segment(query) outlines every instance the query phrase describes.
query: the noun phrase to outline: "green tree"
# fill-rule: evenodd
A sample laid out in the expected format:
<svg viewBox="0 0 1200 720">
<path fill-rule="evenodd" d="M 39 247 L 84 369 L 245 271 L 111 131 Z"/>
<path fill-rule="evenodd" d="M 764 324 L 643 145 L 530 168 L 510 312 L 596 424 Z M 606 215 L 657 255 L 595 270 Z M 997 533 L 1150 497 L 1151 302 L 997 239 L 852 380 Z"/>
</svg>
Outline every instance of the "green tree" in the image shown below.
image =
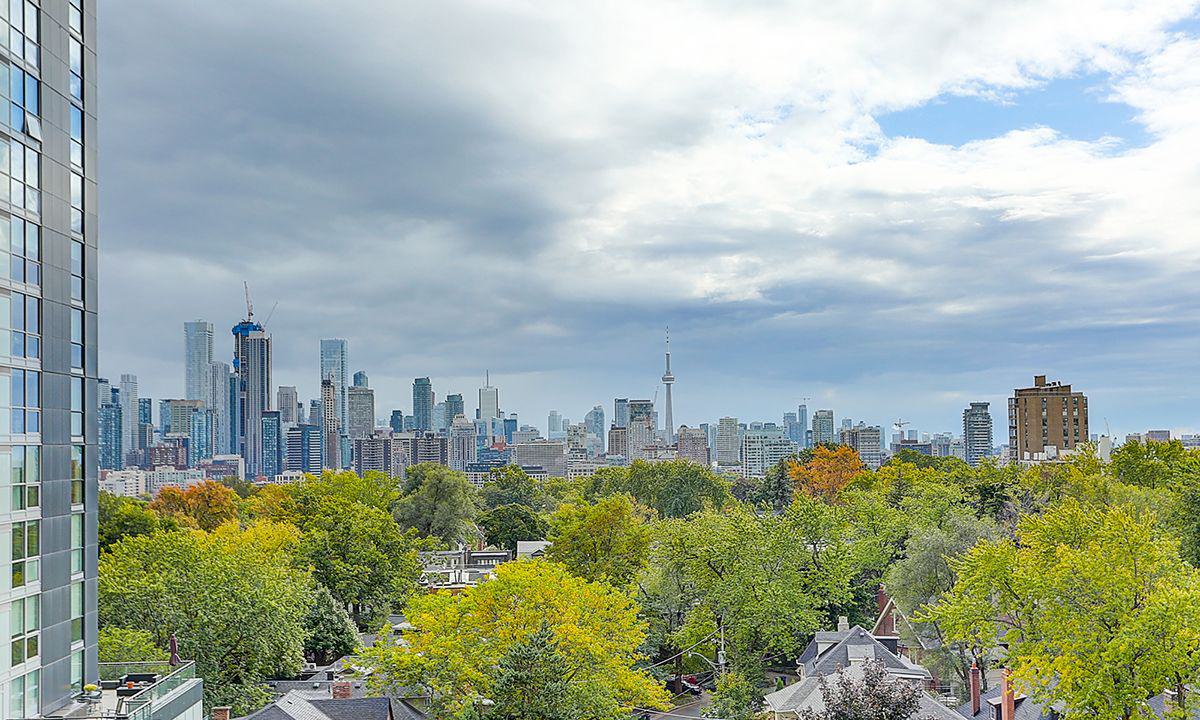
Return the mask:
<svg viewBox="0 0 1200 720">
<path fill-rule="evenodd" d="M 420 481 L 416 488 L 398 502 L 394 513 L 396 521 L 404 528 L 415 528 L 423 537 L 434 537 L 449 545 L 468 541 L 474 536 L 475 491 L 463 474 L 441 465 L 426 464 L 416 466 L 408 472 L 416 471 L 420 476 Z"/>
<path fill-rule="evenodd" d="M 418 557 L 418 550 L 424 547 L 414 531 L 403 532 L 387 511 L 340 497 L 334 497 L 327 500 L 309 516 L 302 528 L 301 555 L 312 567 L 316 579 L 326 586 L 339 602 L 349 606 L 351 617 L 364 629 L 386 617 L 393 608 L 398 608 L 416 589 L 423 567 Z"/>
<path fill-rule="evenodd" d="M 528 508 L 535 512 L 540 512 L 548 510 L 552 502 L 542 484 L 536 481 L 517 465 L 507 465 L 490 471 L 489 478 L 484 484 L 482 490 L 482 506 L 489 511 L 505 505 L 520 505 Z"/>
<path fill-rule="evenodd" d="M 173 521 L 165 520 L 147 506 L 146 502 L 138 499 L 122 497 L 101 491 L 99 495 L 98 543 L 101 554 L 122 538 L 150 534 L 162 529 L 172 529 L 177 525 Z"/>
<path fill-rule="evenodd" d="M 1178 439 L 1166 442 L 1127 442 L 1112 451 L 1110 469 L 1116 478 L 1127 484 L 1150 488 L 1165 487 L 1175 488 L 1185 485 L 1193 485 L 1200 481 L 1200 451 L 1186 449 Z"/>
<path fill-rule="evenodd" d="M 545 554 L 546 559 L 563 564 L 574 573 L 588 580 L 609 582 L 621 586 L 628 585 L 646 564 L 650 539 L 650 526 L 651 514 L 626 495 L 616 495 L 601 499 L 594 505 L 563 504 L 550 518 L 550 530 L 547 538 L 551 543 Z"/>
<path fill-rule="evenodd" d="M 1006 662 L 1020 686 L 1048 705 L 1063 705 L 1065 718 L 1128 719 L 1145 716 L 1148 698 L 1172 687 L 1189 703 L 1188 687 L 1200 678 L 1200 635 L 1178 629 L 1200 627 L 1200 573 L 1180 558 L 1178 541 L 1159 532 L 1155 517 L 1123 506 L 1101 508 L 1069 499 L 1039 515 L 1022 518 L 1015 537 L 980 542 L 957 563 L 955 588 L 920 618 L 937 622 L 951 640 L 978 647 L 994 647 L 1002 640 L 1007 645 Z"/>
<path fill-rule="evenodd" d="M 728 672 L 718 678 L 711 705 L 705 711 L 705 716 L 727 720 L 753 720 L 757 715 L 758 708 L 762 703 L 762 696 L 754 684 L 744 675 L 738 672 Z"/>
<path fill-rule="evenodd" d="M 816 500 L 801 496 L 782 516 L 756 514 L 743 506 L 732 506 L 721 512 L 710 509 L 687 518 L 662 521 L 653 549 L 653 563 L 660 566 L 676 565 L 700 598 L 689 614 L 708 613 L 725 631 L 733 665 L 750 676 L 762 670 L 760 664 L 767 656 L 799 652 L 805 639 L 823 626 L 829 609 L 847 601 L 855 569 L 835 509 Z"/>
<path fill-rule="evenodd" d="M 559 644 L 549 624 L 544 622 L 537 631 L 512 645 L 498 663 L 498 675 L 489 698 L 495 703 L 487 717 L 491 720 L 573 720 L 570 683 L 572 677 L 563 673 L 563 668 L 568 667 L 568 660 L 558 649 Z"/>
<path fill-rule="evenodd" d="M 708 467 L 682 460 L 666 462 L 649 462 L 638 460 L 627 468 L 607 468 L 595 476 L 598 481 L 597 492 L 602 495 L 629 494 L 641 504 L 653 509 L 662 517 L 684 517 L 710 506 L 721 507 L 730 499 L 729 483 L 715 474 Z"/>
<path fill-rule="evenodd" d="M 324 512 L 321 507 L 328 501 L 338 499 L 390 512 L 401 497 L 400 487 L 397 480 L 383 473 L 373 471 L 365 473 L 361 476 L 351 471 L 326 471 L 320 476 L 307 476 L 301 482 L 285 486 L 291 498 L 284 508 L 300 517 L 297 524 L 303 525 L 307 517 Z M 422 466 L 415 466 L 409 470 L 420 474 Z"/>
<path fill-rule="evenodd" d="M 140 662 L 167 662 L 170 658 L 169 652 L 156 645 L 153 634 L 145 630 L 116 627 L 103 627 L 98 634 L 99 662 L 125 663 Z"/>
<path fill-rule="evenodd" d="M 548 530 L 548 523 L 527 506 L 518 504 L 500 505 L 478 517 L 478 523 L 489 544 L 515 552 L 518 541 L 541 540 L 545 538 Z"/>
<path fill-rule="evenodd" d="M 178 638 L 181 657 L 193 659 L 204 681 L 208 704 L 231 704 L 236 715 L 248 714 L 270 698 L 262 683 L 267 677 L 290 676 L 299 671 L 303 660 L 303 617 L 311 600 L 311 579 L 294 565 L 295 528 L 261 523 L 243 530 L 230 525 L 215 533 L 184 530 L 127 537 L 117 543 L 100 560 L 98 587 L 100 628 L 138 629 L 150 633 L 156 646 L 165 648 L 172 633 Z"/>
<path fill-rule="evenodd" d="M 343 606 L 337 602 L 327 588 L 317 583 L 315 587 L 311 605 L 304 619 L 306 634 L 304 650 L 316 665 L 326 665 L 355 651 L 359 644 L 358 631 Z"/>
<path fill-rule="evenodd" d="M 525 560 L 499 565 L 495 578 L 457 594 L 442 593 L 414 596 L 405 612 L 414 629 L 406 633 L 403 644 L 384 642 L 363 650 L 359 657 L 372 671 L 373 688 L 380 691 L 403 687 L 421 687 L 432 699 L 432 718 L 470 718 L 476 699 L 495 699 L 502 663 L 514 646 L 525 641 L 545 625 L 551 629 L 559 658 L 558 674 L 569 681 L 566 717 L 581 720 L 625 720 L 633 707 L 666 708 L 667 695 L 661 685 L 642 670 L 634 669 L 646 631 L 631 598 L 604 583 L 592 583 L 573 575 L 560 565 L 542 560 Z"/>
<path fill-rule="evenodd" d="M 781 461 L 768 470 L 751 495 L 749 499 L 753 503 L 770 509 L 778 514 L 783 512 L 791 503 L 796 493 L 796 484 L 788 469 L 795 464 L 800 464 L 796 455 Z"/>
</svg>

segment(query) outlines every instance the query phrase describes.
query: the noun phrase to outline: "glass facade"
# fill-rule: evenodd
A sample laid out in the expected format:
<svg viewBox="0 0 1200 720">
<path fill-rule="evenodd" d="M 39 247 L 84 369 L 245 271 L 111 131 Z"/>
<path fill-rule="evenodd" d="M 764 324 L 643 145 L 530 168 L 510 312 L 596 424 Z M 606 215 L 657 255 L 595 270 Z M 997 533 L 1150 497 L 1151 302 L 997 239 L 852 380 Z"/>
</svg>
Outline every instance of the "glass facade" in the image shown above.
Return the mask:
<svg viewBox="0 0 1200 720">
<path fill-rule="evenodd" d="M 0 636 L 8 638 L 9 652 L 0 652 L 0 716 L 17 720 L 52 713 L 98 675 L 96 651 L 96 478 L 99 457 L 97 411 L 102 399 L 97 397 L 95 335 L 95 175 L 94 54 L 95 0 L 0 0 L 0 461 Z"/>
</svg>

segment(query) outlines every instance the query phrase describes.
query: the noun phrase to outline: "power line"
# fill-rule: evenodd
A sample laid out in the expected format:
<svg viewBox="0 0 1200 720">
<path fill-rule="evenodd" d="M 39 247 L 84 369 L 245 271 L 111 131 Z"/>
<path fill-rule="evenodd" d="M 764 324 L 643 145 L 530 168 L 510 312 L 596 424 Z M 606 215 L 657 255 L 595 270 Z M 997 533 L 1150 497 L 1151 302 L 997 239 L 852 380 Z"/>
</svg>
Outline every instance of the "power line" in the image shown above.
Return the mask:
<svg viewBox="0 0 1200 720">
<path fill-rule="evenodd" d="M 656 663 L 646 666 L 640 669 L 649 669 L 669 662 L 685 654 L 714 637 L 720 630 L 714 631 L 709 635 L 687 648 L 674 655 Z"/>
</svg>

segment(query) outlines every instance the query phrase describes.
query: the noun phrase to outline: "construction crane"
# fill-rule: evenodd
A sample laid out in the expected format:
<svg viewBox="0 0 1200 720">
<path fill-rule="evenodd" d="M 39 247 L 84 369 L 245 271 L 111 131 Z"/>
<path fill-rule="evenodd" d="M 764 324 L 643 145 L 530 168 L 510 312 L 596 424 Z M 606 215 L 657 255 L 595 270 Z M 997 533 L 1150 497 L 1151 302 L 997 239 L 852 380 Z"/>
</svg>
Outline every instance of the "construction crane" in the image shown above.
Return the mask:
<svg viewBox="0 0 1200 720">
<path fill-rule="evenodd" d="M 247 320 L 252 319 L 253 315 L 253 308 L 250 291 L 249 292 L 248 281 L 244 281 L 244 287 L 247 310 Z"/>
<path fill-rule="evenodd" d="M 902 418 L 898 418 L 893 424 L 894 429 L 900 434 L 901 440 L 903 440 L 904 427 L 912 423 L 908 421 L 904 421 Z"/>
</svg>

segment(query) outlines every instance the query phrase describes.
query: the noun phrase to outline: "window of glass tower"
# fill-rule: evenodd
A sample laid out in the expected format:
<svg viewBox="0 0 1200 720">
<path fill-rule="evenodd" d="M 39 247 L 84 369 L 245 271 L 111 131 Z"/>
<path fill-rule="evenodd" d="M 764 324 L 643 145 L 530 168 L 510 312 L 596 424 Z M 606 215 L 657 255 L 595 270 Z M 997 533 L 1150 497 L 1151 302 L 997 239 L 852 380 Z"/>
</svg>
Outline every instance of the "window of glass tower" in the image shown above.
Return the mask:
<svg viewBox="0 0 1200 720">
<path fill-rule="evenodd" d="M 31 285 L 41 285 L 40 240 L 40 228 L 36 223 L 28 222 L 18 217 L 8 217 L 0 212 L 0 276 L 5 276 L 17 282 L 21 282 Z"/>
</svg>

